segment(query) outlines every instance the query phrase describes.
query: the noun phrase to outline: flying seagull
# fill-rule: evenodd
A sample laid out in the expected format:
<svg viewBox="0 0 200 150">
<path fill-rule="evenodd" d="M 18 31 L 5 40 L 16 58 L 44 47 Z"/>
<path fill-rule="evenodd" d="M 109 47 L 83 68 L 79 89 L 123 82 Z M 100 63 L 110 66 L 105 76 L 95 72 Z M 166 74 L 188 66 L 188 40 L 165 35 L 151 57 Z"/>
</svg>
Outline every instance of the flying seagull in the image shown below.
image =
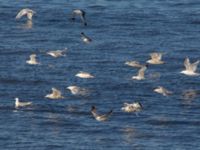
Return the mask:
<svg viewBox="0 0 200 150">
<path fill-rule="evenodd" d="M 80 18 L 84 25 L 87 26 L 87 23 L 85 17 L 85 13 L 86 15 L 85 11 L 84 11 L 80 9 L 77 9 L 73 10 L 72 14 L 72 18 L 70 19 L 75 20 L 76 15 L 77 16 L 80 16 Z"/>
<path fill-rule="evenodd" d="M 63 50 L 59 50 L 51 51 L 47 52 L 47 54 L 53 57 L 58 58 L 56 57 L 66 56 L 64 53 L 67 49 Z"/>
<path fill-rule="evenodd" d="M 111 109 L 108 113 L 101 115 L 98 114 L 95 106 L 92 106 L 91 108 L 91 112 L 94 118 L 98 121 L 106 121 L 111 115 L 113 111 Z"/>
<path fill-rule="evenodd" d="M 154 88 L 154 92 L 161 94 L 164 96 L 168 96 L 168 95 L 172 94 L 172 92 L 168 90 L 161 86 L 158 86 L 155 90 Z"/>
<path fill-rule="evenodd" d="M 67 89 L 71 91 L 70 92 L 74 95 L 79 95 L 84 96 L 89 94 L 89 91 L 87 89 L 76 86 L 68 86 Z"/>
<path fill-rule="evenodd" d="M 152 64 L 162 64 L 165 62 L 161 60 L 162 58 L 162 53 L 151 53 L 150 55 L 151 59 L 147 61 L 147 63 Z"/>
<path fill-rule="evenodd" d="M 120 109 L 123 110 L 125 112 L 136 112 L 141 111 L 142 107 L 141 103 L 137 102 L 135 102 L 130 104 L 128 103 L 124 103 L 124 106 Z"/>
<path fill-rule="evenodd" d="M 40 64 L 36 59 L 36 54 L 31 54 L 29 57 L 31 58 L 25 62 L 32 65 L 36 65 Z"/>
<path fill-rule="evenodd" d="M 52 93 L 50 94 L 48 94 L 44 97 L 51 99 L 63 99 L 64 97 L 62 95 L 61 91 L 57 90 L 59 89 L 53 88 L 52 89 Z"/>
<path fill-rule="evenodd" d="M 30 9 L 26 8 L 21 10 L 20 10 L 16 17 L 17 20 L 24 16 L 27 16 L 28 20 L 32 20 L 32 17 L 35 13 L 36 15 L 36 12 Z"/>
<path fill-rule="evenodd" d="M 148 66 L 149 65 L 146 65 L 142 67 L 138 72 L 137 76 L 132 76 L 132 79 L 139 80 L 144 80 L 145 79 L 144 74 L 144 73 L 146 70 Z"/>
<path fill-rule="evenodd" d="M 89 73 L 81 71 L 75 75 L 76 77 L 83 78 L 94 78 L 94 76 Z"/>
<path fill-rule="evenodd" d="M 81 38 L 83 42 L 88 44 L 93 41 L 92 40 L 92 39 L 87 36 L 82 32 L 81 33 Z"/>
<path fill-rule="evenodd" d="M 200 73 L 196 73 L 197 68 L 200 61 L 199 60 L 193 63 L 190 63 L 190 62 L 189 58 L 186 58 L 184 62 L 185 70 L 181 71 L 181 73 L 189 76 L 198 76 L 199 74 Z"/>
</svg>

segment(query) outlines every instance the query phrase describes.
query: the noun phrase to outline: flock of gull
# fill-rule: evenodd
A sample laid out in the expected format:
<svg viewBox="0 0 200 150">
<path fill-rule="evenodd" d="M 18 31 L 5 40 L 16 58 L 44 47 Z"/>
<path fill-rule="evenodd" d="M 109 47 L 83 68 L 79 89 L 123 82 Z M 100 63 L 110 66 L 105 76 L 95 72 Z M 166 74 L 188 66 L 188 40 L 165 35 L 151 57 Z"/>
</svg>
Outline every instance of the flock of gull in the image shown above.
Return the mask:
<svg viewBox="0 0 200 150">
<path fill-rule="evenodd" d="M 146 61 L 146 64 L 140 64 L 140 62 L 136 61 L 129 61 L 125 62 L 125 65 L 127 65 L 131 67 L 138 68 L 138 73 L 131 78 L 134 80 L 145 80 L 145 72 L 148 68 L 149 65 L 161 65 L 165 63 L 162 59 L 162 57 L 163 53 L 155 52 L 150 54 L 150 59 Z M 200 61 L 199 60 L 193 63 L 190 62 L 189 58 L 185 58 L 184 64 L 185 68 L 186 69 L 180 72 L 181 73 L 188 76 L 196 76 L 200 75 L 200 74 L 196 72 L 197 68 L 198 65 Z M 121 110 L 128 113 L 134 112 L 138 112 L 142 110 L 142 105 L 140 102 L 126 103 L 126 101 L 121 109 Z M 111 115 L 113 113 L 113 109 L 108 112 L 104 114 L 99 114 L 95 106 L 91 106 L 91 113 L 96 120 L 99 121 L 104 121 L 108 119 Z M 27 9 L 23 9 L 17 14 L 16 18 L 17 20 L 24 16 L 26 16 L 29 23 L 31 22 L 33 17 L 36 13 L 36 12 L 30 9 L 26 8 Z M 80 9 L 75 9 L 74 11 L 73 9 L 71 20 L 74 20 L 73 21 L 79 16 L 84 26 L 87 26 L 87 24 L 85 16 L 86 12 Z M 85 95 L 89 93 L 87 89 L 76 86 L 68 86 L 67 89 L 74 95 Z M 45 98 L 52 99 L 63 99 L 64 97 L 61 92 L 61 91 L 53 87 L 52 89 L 52 93 L 46 95 Z M 63 49 L 65 50 L 59 50 L 51 51 L 47 52 L 47 55 L 49 55 L 55 58 L 65 56 L 67 49 Z M 168 96 L 174 93 L 161 86 L 158 86 L 158 87 L 154 89 L 154 92 L 161 94 L 164 96 Z M 32 102 L 23 102 L 18 99 L 20 98 L 15 98 L 15 107 L 17 108 L 24 107 L 32 105 Z M 91 78 L 95 78 L 96 77 L 87 72 L 86 72 L 81 71 L 74 76 L 87 79 Z M 38 65 L 41 63 L 36 60 L 36 54 L 31 54 L 29 60 L 26 61 L 27 64 L 32 65 Z M 92 42 L 92 39 L 91 39 L 82 32 L 80 35 L 83 42 L 88 44 L 88 43 Z M 190 92 L 185 96 L 189 96 L 193 94 L 195 94 Z"/>
</svg>

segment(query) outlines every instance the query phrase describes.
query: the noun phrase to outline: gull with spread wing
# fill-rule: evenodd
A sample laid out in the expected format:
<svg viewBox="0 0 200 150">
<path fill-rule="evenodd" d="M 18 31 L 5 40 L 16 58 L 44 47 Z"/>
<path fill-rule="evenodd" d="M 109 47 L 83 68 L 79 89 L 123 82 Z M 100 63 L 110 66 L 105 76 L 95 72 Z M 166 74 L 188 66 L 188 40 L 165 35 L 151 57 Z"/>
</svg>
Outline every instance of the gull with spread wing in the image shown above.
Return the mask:
<svg viewBox="0 0 200 150">
<path fill-rule="evenodd" d="M 161 60 L 162 58 L 162 53 L 151 53 L 150 55 L 151 59 L 147 61 L 147 63 L 152 64 L 162 64 L 165 62 Z"/>
<path fill-rule="evenodd" d="M 58 58 L 56 57 L 67 56 L 63 53 L 66 52 L 67 49 L 63 50 L 59 50 L 51 51 L 47 52 L 47 54 L 53 57 Z"/>
<path fill-rule="evenodd" d="M 155 90 L 154 88 L 154 92 L 161 94 L 164 96 L 168 96 L 168 95 L 172 94 L 172 92 L 168 90 L 161 86 L 158 86 Z"/>
<path fill-rule="evenodd" d="M 197 68 L 200 61 L 199 60 L 193 63 L 190 63 L 190 62 L 189 58 L 186 58 L 184 62 L 185 70 L 181 71 L 181 73 L 189 76 L 198 76 L 199 74 L 200 73 L 196 73 Z"/>
<path fill-rule="evenodd" d="M 132 79 L 139 80 L 144 80 L 145 79 L 144 74 L 144 73 L 146 70 L 148 66 L 149 65 L 146 65 L 144 66 L 140 69 L 139 70 L 137 76 L 132 76 Z"/>
<path fill-rule="evenodd" d="M 27 16 L 28 20 L 32 20 L 33 15 L 37 13 L 36 12 L 28 8 L 27 8 L 20 10 L 21 11 L 17 14 L 16 18 L 17 20 L 24 16 Z"/>
<path fill-rule="evenodd" d="M 124 106 L 120 109 L 123 110 L 125 112 L 137 112 L 142 110 L 142 106 L 140 102 L 136 102 L 132 103 L 128 104 L 130 103 L 124 103 Z"/>
<path fill-rule="evenodd" d="M 144 66 L 144 65 L 141 64 L 137 61 L 126 61 L 125 64 L 132 67 L 140 68 Z"/>
<path fill-rule="evenodd" d="M 94 76 L 89 73 L 81 71 L 75 75 L 76 77 L 83 78 L 94 78 Z"/>
<path fill-rule="evenodd" d="M 111 115 L 113 111 L 111 110 L 107 113 L 102 115 L 98 114 L 95 106 L 92 106 L 91 111 L 92 114 L 94 118 L 98 121 L 104 121 L 108 120 L 108 119 Z"/>
<path fill-rule="evenodd" d="M 86 89 L 81 87 L 75 86 L 68 86 L 67 89 L 71 91 L 70 92 L 74 95 L 76 95 L 85 96 L 89 94 L 89 90 Z"/>
<path fill-rule="evenodd" d="M 28 64 L 35 65 L 41 64 L 36 60 L 36 54 L 32 54 L 28 57 L 31 58 L 25 62 Z"/>
<path fill-rule="evenodd" d="M 80 16 L 80 18 L 84 25 L 87 26 L 87 23 L 85 17 L 86 12 L 80 9 L 77 9 L 73 10 L 72 14 L 72 18 L 70 19 L 75 20 L 75 16 Z"/>
<path fill-rule="evenodd" d="M 62 95 L 61 91 L 55 88 L 52 88 L 52 93 L 50 94 L 48 94 L 44 97 L 51 99 L 63 99 L 64 97 Z"/>
</svg>

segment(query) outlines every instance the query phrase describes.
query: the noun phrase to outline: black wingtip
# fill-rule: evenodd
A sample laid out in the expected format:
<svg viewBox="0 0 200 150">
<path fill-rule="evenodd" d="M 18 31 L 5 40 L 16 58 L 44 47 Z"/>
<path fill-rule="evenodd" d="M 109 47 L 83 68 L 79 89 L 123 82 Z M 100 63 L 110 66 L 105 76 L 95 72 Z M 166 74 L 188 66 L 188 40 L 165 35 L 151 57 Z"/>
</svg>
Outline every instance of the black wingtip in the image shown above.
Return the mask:
<svg viewBox="0 0 200 150">
<path fill-rule="evenodd" d="M 113 112 L 113 110 L 110 110 L 109 114 L 112 114 Z"/>
<path fill-rule="evenodd" d="M 91 107 L 91 111 L 96 110 L 96 108 L 97 107 L 93 106 Z"/>
<path fill-rule="evenodd" d="M 138 102 L 141 108 L 143 109 L 143 105 L 139 102 Z"/>
</svg>

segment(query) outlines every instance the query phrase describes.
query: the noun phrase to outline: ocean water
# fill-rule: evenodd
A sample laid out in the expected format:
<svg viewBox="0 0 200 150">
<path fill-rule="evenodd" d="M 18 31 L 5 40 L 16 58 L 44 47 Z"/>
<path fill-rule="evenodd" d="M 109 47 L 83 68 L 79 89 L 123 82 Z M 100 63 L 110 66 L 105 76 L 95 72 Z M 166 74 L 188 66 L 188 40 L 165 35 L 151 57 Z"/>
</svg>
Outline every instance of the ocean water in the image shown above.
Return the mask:
<svg viewBox="0 0 200 150">
<path fill-rule="evenodd" d="M 23 150 L 32 149 L 36 150 L 55 149 L 107 149 L 120 150 L 124 149 L 145 150 L 177 150 L 200 149 L 200 95 L 200 78 L 185 76 L 179 72 L 184 69 L 183 61 L 188 56 L 192 62 L 200 59 L 200 2 L 195 0 L 174 1 L 170 0 L 99 0 L 50 0 L 46 1 L 40 0 L 33 1 L 27 0 L 0 0 L 0 110 L 0 149 L 18 149 Z M 145 73 L 146 79 L 141 81 L 132 80 L 131 78 L 139 70 L 125 65 L 125 61 L 137 60 L 144 64 L 149 58 L 151 52 L 164 52 L 163 59 L 166 63 L 162 65 L 150 65 Z M 107 122 L 97 122 L 89 111 L 94 104 L 101 114 L 113 109 L 113 114 Z M 32 24 L 26 22 L 25 17 L 16 22 L 15 15 L 23 8 L 30 8 L 37 12 L 33 19 Z M 85 10 L 88 26 L 84 27 L 80 20 L 73 22 L 69 20 L 72 10 L 78 8 Z M 126 113 L 121 110 L 124 102 L 130 103 L 136 101 L 142 102 L 143 110 L 138 113 Z M 74 96 L 65 87 L 75 85 L 90 89 L 90 96 Z M 51 92 L 52 86 L 61 90 L 65 98 L 61 100 L 49 100 L 44 96 Z M 47 51 L 67 48 L 66 57 L 55 58 L 48 56 Z M 33 105 L 18 109 L 14 107 L 14 97 L 18 97 L 23 101 L 32 101 Z M 174 92 L 167 98 L 152 91 L 160 85 Z M 96 77 L 92 79 L 81 79 L 74 76 L 80 71 L 90 72 Z M 37 54 L 37 58 L 41 65 L 27 65 L 26 61 L 32 53 Z M 82 31 L 94 41 L 88 44 L 83 43 L 80 35 Z M 195 92 L 191 97 L 184 97 L 183 93 L 189 90 Z"/>
</svg>

